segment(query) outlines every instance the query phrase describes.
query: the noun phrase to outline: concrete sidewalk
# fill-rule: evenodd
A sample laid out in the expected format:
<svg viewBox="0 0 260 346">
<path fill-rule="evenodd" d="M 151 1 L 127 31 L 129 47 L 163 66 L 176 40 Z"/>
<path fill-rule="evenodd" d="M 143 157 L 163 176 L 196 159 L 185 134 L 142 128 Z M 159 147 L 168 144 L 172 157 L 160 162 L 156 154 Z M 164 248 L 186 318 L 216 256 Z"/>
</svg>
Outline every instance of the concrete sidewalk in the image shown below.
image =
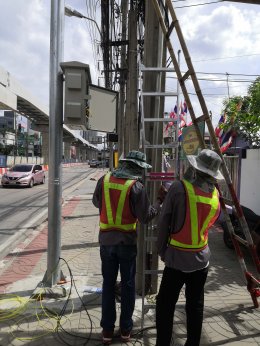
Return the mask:
<svg viewBox="0 0 260 346">
<path fill-rule="evenodd" d="M 89 286 L 101 288 L 102 282 L 100 267 L 98 236 L 98 224 L 99 220 L 98 211 L 92 204 L 92 196 L 98 177 L 105 173 L 99 169 L 91 178 L 84 181 L 65 202 L 62 211 L 63 218 L 62 233 L 61 268 L 67 280 L 63 285 L 67 292 L 66 298 L 37 300 L 29 299 L 38 283 L 42 280 L 46 270 L 47 256 L 47 223 L 45 223 L 15 249 L 10 249 L 10 254 L 0 262 L 0 292 L 2 293 L 0 303 L 0 345 L 4 346 L 11 345 L 46 345 L 50 346 L 63 345 L 101 345 L 100 333 L 101 297 L 99 293 L 83 293 L 84 287 Z M 252 300 L 246 288 L 238 261 L 234 252 L 225 247 L 222 238 L 222 230 L 213 227 L 210 236 L 212 256 L 209 275 L 206 286 L 205 299 L 205 315 L 202 334 L 201 345 L 260 345 L 260 309 L 253 308 Z M 141 334 L 141 299 L 137 297 L 136 307 L 134 315 L 135 323 L 134 334 L 130 345 L 155 345 L 156 330 L 154 328 L 154 309 L 147 311 L 144 324 L 145 330 Z M 185 315 L 184 296 L 182 292 L 177 306 L 174 328 L 177 342 L 184 345 L 185 339 Z M 119 338 L 115 337 L 113 345 L 121 345 Z M 120 311 L 120 306 L 118 302 L 118 316 Z M 249 257 L 246 261 L 252 263 Z M 154 300 L 155 296 L 148 299 Z M 116 336 L 118 330 L 117 321 Z"/>
</svg>

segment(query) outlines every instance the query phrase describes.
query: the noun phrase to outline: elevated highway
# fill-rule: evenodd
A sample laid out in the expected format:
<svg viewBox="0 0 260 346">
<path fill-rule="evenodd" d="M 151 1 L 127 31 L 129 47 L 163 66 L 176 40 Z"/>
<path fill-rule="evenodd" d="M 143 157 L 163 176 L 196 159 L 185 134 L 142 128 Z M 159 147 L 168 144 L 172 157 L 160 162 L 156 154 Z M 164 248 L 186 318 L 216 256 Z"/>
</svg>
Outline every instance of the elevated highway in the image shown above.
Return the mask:
<svg viewBox="0 0 260 346">
<path fill-rule="evenodd" d="M 49 108 L 43 105 L 7 71 L 0 66 L 0 110 L 12 110 L 24 116 L 29 119 L 32 125 L 32 129 L 43 133 L 43 151 L 48 157 L 48 138 L 49 116 Z M 98 148 L 90 143 L 79 134 L 79 131 L 71 130 L 65 125 L 63 125 L 63 141 L 66 143 L 76 143 L 88 150 L 96 151 Z M 48 160 L 46 156 L 46 162 Z"/>
</svg>

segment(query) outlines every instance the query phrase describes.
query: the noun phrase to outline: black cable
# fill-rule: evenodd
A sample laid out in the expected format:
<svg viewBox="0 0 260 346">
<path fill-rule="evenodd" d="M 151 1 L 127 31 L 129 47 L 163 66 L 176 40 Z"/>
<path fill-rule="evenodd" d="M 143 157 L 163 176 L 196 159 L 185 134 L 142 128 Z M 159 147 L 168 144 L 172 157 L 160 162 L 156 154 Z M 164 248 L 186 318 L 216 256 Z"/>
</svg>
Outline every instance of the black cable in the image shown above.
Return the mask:
<svg viewBox="0 0 260 346">
<path fill-rule="evenodd" d="M 59 315 L 56 330 L 57 335 L 61 341 L 65 343 L 66 345 L 71 346 L 71 344 L 67 343 L 59 334 L 59 329 L 60 329 L 70 336 L 76 337 L 84 340 L 86 339 L 84 345 L 87 345 L 90 340 L 93 341 L 100 341 L 100 339 L 92 338 L 94 337 L 91 338 L 93 331 L 93 322 L 87 308 L 80 295 L 76 286 L 72 271 L 68 263 L 65 259 L 60 257 L 60 260 L 63 260 L 67 266 L 70 276 L 70 282 L 71 284 L 69 293 L 65 303 Z M 72 291 L 72 289 L 73 285 L 79 298 L 85 311 L 86 311 L 88 318 L 90 322 L 90 331 L 88 337 L 86 337 L 79 335 L 71 333 L 64 329 L 60 323 L 61 318 L 64 316 Z M 146 330 L 153 329 L 156 327 L 154 326 L 148 326 L 150 327 L 143 328 L 132 334 L 132 336 L 136 336 L 135 341 L 131 344 L 136 345 L 136 343 L 138 343 L 142 344 L 143 343 L 138 340 L 137 336 L 142 333 Z M 120 301 L 119 296 L 120 298 L 120 292 L 119 287 L 117 291 L 116 290 L 116 295 L 117 301 L 121 302 Z M 115 335 L 114 338 L 120 338 L 120 335 Z M 104 343 L 101 343 L 95 346 L 101 345 Z"/>
<path fill-rule="evenodd" d="M 83 344 L 85 345 L 91 340 L 99 341 L 99 340 L 91 338 L 91 337 L 93 330 L 93 323 L 90 316 L 88 311 L 84 303 L 81 298 L 77 289 L 71 269 L 68 263 L 64 258 L 60 258 L 60 260 L 63 260 L 66 264 L 69 271 L 70 276 L 70 280 L 71 284 L 69 294 L 67 299 L 59 315 L 59 321 L 60 321 L 64 314 L 66 310 L 66 308 L 68 304 L 69 299 L 71 295 L 73 284 L 75 288 L 78 296 L 81 302 L 84 307 L 85 312 L 86 311 L 88 318 L 90 322 L 90 331 L 88 337 L 82 337 L 84 336 L 74 334 L 64 329 L 60 323 L 59 324 L 57 327 L 57 332 L 58 332 L 59 327 L 61 329 L 67 334 L 71 336 L 77 337 L 82 339 L 86 339 L 86 342 Z M 67 345 L 72 346 L 69 344 L 63 340 Z M 60 335 L 57 333 L 60 338 L 62 339 Z"/>
<path fill-rule="evenodd" d="M 176 7 L 174 6 L 175 9 L 179 9 L 193 7 L 207 5 L 218 3 L 223 2 L 223 0 L 218 0 L 216 1 L 205 3 L 196 4 L 192 5 L 176 6 Z"/>
</svg>

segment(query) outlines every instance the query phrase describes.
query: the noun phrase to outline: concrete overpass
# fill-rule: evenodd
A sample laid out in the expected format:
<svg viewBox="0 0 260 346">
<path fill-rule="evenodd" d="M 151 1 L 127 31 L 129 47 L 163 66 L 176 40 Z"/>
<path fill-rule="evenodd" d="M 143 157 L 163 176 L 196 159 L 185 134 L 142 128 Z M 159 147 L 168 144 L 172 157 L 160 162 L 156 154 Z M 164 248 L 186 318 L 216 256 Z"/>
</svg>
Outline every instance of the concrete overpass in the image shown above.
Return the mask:
<svg viewBox="0 0 260 346">
<path fill-rule="evenodd" d="M 49 142 L 48 137 L 49 133 L 48 129 L 49 125 L 49 108 L 43 105 L 31 94 L 7 71 L 0 66 L 0 110 L 12 110 L 26 117 L 31 121 L 33 130 L 41 132 L 43 140 L 42 147 L 42 153 L 45 159 L 46 165 L 48 162 L 48 148 Z M 78 131 L 71 130 L 65 125 L 63 125 L 64 158 L 69 158 L 69 151 L 71 143 L 75 144 L 78 149 L 78 159 L 81 155 L 79 147 L 84 152 L 85 150 L 91 154 L 91 151 L 96 151 L 99 149 L 90 143 L 81 136 Z M 86 158 L 86 155 L 82 156 Z M 88 156 L 92 158 L 92 155 Z"/>
</svg>

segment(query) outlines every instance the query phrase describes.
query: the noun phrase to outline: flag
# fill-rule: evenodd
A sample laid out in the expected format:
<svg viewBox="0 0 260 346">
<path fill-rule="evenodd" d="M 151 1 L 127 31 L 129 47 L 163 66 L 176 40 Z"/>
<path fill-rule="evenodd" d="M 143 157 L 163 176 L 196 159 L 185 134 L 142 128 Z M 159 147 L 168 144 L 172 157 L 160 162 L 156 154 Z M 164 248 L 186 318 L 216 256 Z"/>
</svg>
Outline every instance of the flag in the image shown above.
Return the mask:
<svg viewBox="0 0 260 346">
<path fill-rule="evenodd" d="M 186 126 L 187 112 L 187 106 L 185 101 L 184 100 L 183 105 L 181 101 L 179 112 L 179 133 L 181 129 Z M 173 119 L 173 121 L 169 122 L 166 127 L 165 130 L 165 131 L 169 130 L 167 129 L 175 124 L 173 123 L 177 121 L 177 104 L 176 104 L 173 111 L 172 110 L 169 116 L 169 117 Z"/>
<path fill-rule="evenodd" d="M 224 130 L 222 127 L 222 125 L 226 123 L 226 114 L 224 113 L 220 118 L 217 126 L 215 129 L 215 133 L 218 140 L 221 152 L 223 153 L 229 148 L 232 143 L 235 133 L 231 128 L 225 131 Z"/>
<path fill-rule="evenodd" d="M 169 117 L 173 119 L 175 122 L 177 119 L 177 104 L 176 104 L 173 111 L 170 112 Z M 172 121 L 168 123 L 167 124 L 165 129 L 165 133 L 168 129 L 168 128 L 173 126 L 174 124 L 174 122 Z"/>
<path fill-rule="evenodd" d="M 231 130 L 228 131 L 224 133 L 223 134 L 221 138 L 220 145 L 220 149 L 223 154 L 228 148 L 229 148 L 232 143 L 234 136 L 234 132 Z"/>
<path fill-rule="evenodd" d="M 183 137 L 182 139 L 182 132 L 183 128 L 185 128 L 194 124 L 192 122 L 191 120 L 187 125 L 186 123 L 184 127 L 183 125 L 183 127 L 179 129 L 178 136 L 178 140 L 179 142 L 182 141 Z"/>
<path fill-rule="evenodd" d="M 183 106 L 181 101 L 180 110 L 180 128 L 184 127 L 185 125 L 186 127 L 186 122 L 187 110 L 187 106 L 186 106 L 186 110 L 184 104 L 187 105 L 186 104 L 185 100 Z"/>
<path fill-rule="evenodd" d="M 226 121 L 226 115 L 225 113 L 220 117 L 217 127 L 215 128 L 215 132 L 217 139 L 218 137 L 218 139 L 220 143 L 220 139 L 223 134 L 224 131 L 223 130 L 222 126 Z"/>
</svg>

